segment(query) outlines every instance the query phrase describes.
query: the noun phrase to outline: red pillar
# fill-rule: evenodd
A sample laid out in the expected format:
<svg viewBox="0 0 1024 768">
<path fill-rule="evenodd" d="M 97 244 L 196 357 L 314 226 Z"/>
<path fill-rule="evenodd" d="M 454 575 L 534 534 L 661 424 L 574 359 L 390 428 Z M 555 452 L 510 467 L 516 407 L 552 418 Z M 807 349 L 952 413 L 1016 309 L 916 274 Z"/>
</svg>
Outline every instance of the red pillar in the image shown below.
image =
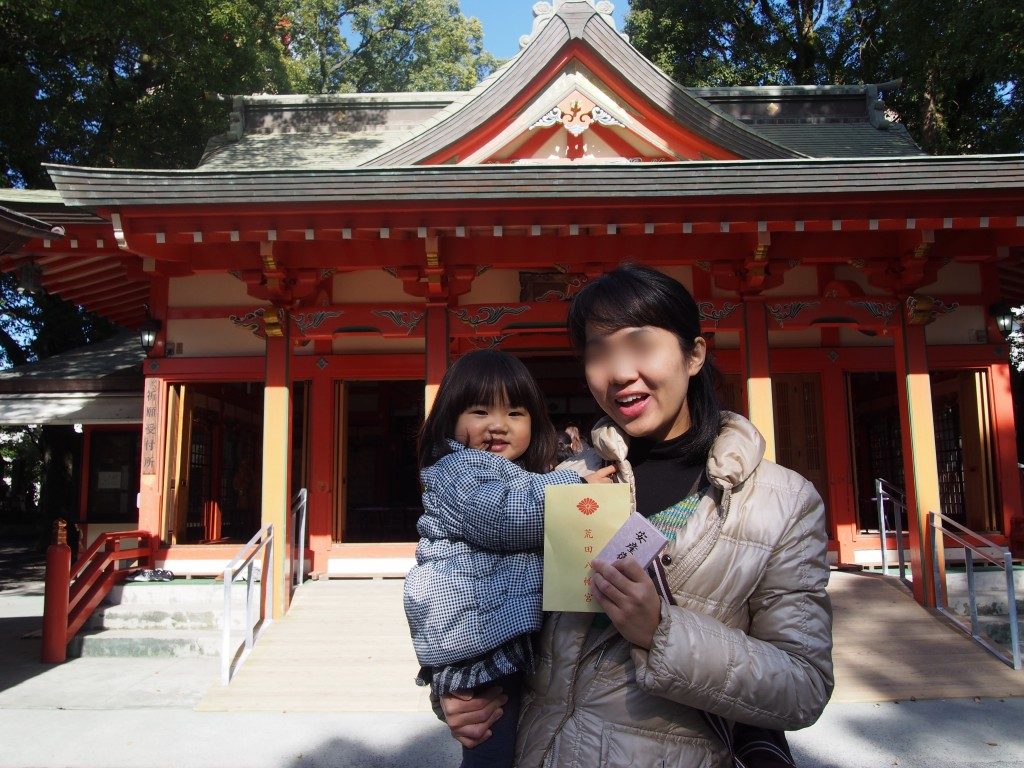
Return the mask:
<svg viewBox="0 0 1024 768">
<path fill-rule="evenodd" d="M 999 523 L 1004 534 L 1009 537 L 1011 533 L 1011 519 L 1021 515 L 1022 505 L 1020 472 L 1016 444 L 1016 430 L 1013 407 L 1009 365 L 1005 362 L 990 366 L 989 370 L 991 394 L 996 473 L 1001 503 L 1001 512 Z"/>
<path fill-rule="evenodd" d="M 763 301 L 749 298 L 744 301 L 744 332 L 742 341 L 743 353 L 743 371 L 746 382 L 748 417 L 761 433 L 766 441 L 765 457 L 774 462 L 776 455 L 773 400 L 768 337 L 765 306 Z"/>
<path fill-rule="evenodd" d="M 88 506 L 89 502 L 91 458 L 93 437 L 95 430 L 91 424 L 84 427 L 82 458 L 81 456 L 81 476 L 79 486 L 79 507 L 76 520 L 72 524 L 78 524 L 80 533 L 79 552 L 84 552 L 89 543 L 88 534 Z"/>
<path fill-rule="evenodd" d="M 68 617 L 71 559 L 71 551 L 66 542 L 66 523 L 61 520 L 56 523 L 56 540 L 47 548 L 44 594 L 44 608 L 41 657 L 42 663 L 61 663 L 66 660 L 68 633 Z"/>
<path fill-rule="evenodd" d="M 900 328 L 895 335 L 895 357 L 901 425 L 905 489 L 914 596 L 922 605 L 935 606 L 933 560 L 928 541 L 928 512 L 941 512 L 931 393 L 926 350 L 925 326 L 909 324 L 904 312 Z M 939 567 L 944 568 L 940 540 Z"/>
<path fill-rule="evenodd" d="M 333 478 L 337 449 L 334 427 L 336 422 L 334 388 L 336 383 L 327 376 L 314 376 L 310 388 L 310 436 L 309 443 L 312 447 L 308 509 L 309 547 L 314 552 L 310 570 L 321 573 L 327 572 L 329 551 L 332 544 L 334 497 Z"/>
<path fill-rule="evenodd" d="M 429 413 L 441 381 L 448 365 L 449 351 L 448 309 L 446 304 L 428 304 L 426 310 L 426 360 L 425 383 L 425 413 Z"/>
<path fill-rule="evenodd" d="M 854 539 L 858 526 L 852 470 L 851 441 L 848 397 L 845 372 L 834 363 L 822 370 L 822 393 L 823 423 L 826 445 L 826 458 L 829 482 L 827 503 L 832 530 L 828 533 L 838 542 L 838 562 L 843 563 L 855 563 Z"/>
<path fill-rule="evenodd" d="M 274 525 L 274 548 L 272 564 L 274 582 L 273 613 L 275 619 L 287 612 L 291 594 L 290 580 L 292 576 L 291 565 L 293 540 L 291 535 L 290 510 L 292 497 L 290 464 L 292 435 L 290 362 L 291 350 L 288 318 L 284 310 L 274 309 L 278 313 L 280 330 L 275 334 L 268 333 L 266 341 L 266 373 L 264 395 L 264 416 L 261 525 Z"/>
</svg>

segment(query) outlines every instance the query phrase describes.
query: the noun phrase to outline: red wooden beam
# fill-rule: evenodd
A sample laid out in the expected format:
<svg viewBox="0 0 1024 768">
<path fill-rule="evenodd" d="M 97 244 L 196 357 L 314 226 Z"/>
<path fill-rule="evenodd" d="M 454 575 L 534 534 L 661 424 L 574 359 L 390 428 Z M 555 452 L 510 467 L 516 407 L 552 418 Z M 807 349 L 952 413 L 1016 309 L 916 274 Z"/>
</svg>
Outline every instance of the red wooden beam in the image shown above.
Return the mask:
<svg viewBox="0 0 1024 768">
<path fill-rule="evenodd" d="M 91 311 L 119 311 L 128 310 L 141 312 L 148 298 L 148 293 L 134 293 L 123 297 L 117 297 L 99 301 L 101 300 L 87 302 L 90 307 L 96 307 Z"/>
<path fill-rule="evenodd" d="M 353 240 L 363 237 L 380 244 L 379 228 L 390 227 L 393 239 L 402 228 L 411 234 L 421 227 L 485 229 L 498 225 L 528 228 L 534 224 L 558 226 L 573 222 L 581 225 L 692 222 L 768 222 L 768 231 L 806 229 L 830 230 L 838 220 L 841 232 L 852 229 L 876 231 L 922 229 L 921 223 L 944 224 L 934 213 L 944 205 L 947 213 L 959 213 L 958 222 L 967 225 L 976 211 L 980 230 L 981 215 L 989 217 L 985 229 L 1016 229 L 1016 202 L 1005 195 L 973 195 L 969 192 L 953 197 L 924 193 L 908 193 L 860 198 L 855 195 L 823 194 L 779 197 L 761 196 L 755 200 L 741 196 L 695 200 L 659 200 L 611 197 L 600 200 L 574 200 L 569 197 L 541 202 L 524 198 L 511 200 L 411 201 L 333 204 L 234 206 L 209 206 L 194 214 L 200 221 L 185 224 L 167 207 L 127 209 L 123 216 L 142 215 L 135 229 L 141 238 L 180 228 L 191 236 L 192 229 L 238 229 L 241 238 L 266 239 L 267 230 L 305 232 L 306 227 L 314 230 L 316 243 L 330 243 L 333 236 L 320 237 L 320 232 L 333 233 L 343 243 L 342 230 L 349 230 Z M 167 245 L 160 247 L 160 259 L 188 260 L 194 246 Z"/>
<path fill-rule="evenodd" d="M 89 259 L 84 263 L 64 262 L 49 269 L 44 269 L 44 279 L 56 283 L 72 282 L 80 278 L 89 277 L 99 273 L 117 271 L 123 274 L 126 269 L 120 260 L 109 259 L 101 257 L 97 259 Z"/>
<path fill-rule="evenodd" d="M 121 266 L 111 266 L 107 267 L 98 267 L 90 274 L 76 277 L 50 281 L 44 278 L 43 283 L 47 291 L 60 294 L 66 291 L 83 289 L 102 284 L 124 282 L 127 277 L 126 271 Z"/>
<path fill-rule="evenodd" d="M 69 291 L 59 294 L 66 300 L 81 304 L 102 302 L 107 299 L 119 299 L 137 296 L 147 296 L 149 289 L 148 285 L 135 285 L 130 284 L 119 286 L 111 286 L 100 290 L 92 291 L 87 290 L 77 291 Z"/>
<path fill-rule="evenodd" d="M 61 254 L 54 259 L 48 262 L 44 268 L 44 278 L 49 278 L 59 279 L 59 275 L 88 267 L 110 263 L 106 257 L 99 255 L 81 257 L 72 255 Z"/>
</svg>

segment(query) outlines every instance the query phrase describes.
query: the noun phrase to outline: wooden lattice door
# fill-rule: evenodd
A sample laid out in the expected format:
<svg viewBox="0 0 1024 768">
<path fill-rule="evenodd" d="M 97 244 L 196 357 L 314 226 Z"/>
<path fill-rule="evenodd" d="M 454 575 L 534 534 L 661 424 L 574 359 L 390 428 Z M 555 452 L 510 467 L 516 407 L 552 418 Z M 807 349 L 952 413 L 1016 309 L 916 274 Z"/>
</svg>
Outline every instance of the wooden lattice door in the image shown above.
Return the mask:
<svg viewBox="0 0 1024 768">
<path fill-rule="evenodd" d="M 819 376 L 813 374 L 782 374 L 773 376 L 773 397 L 775 420 L 776 462 L 799 473 L 811 481 L 823 499 L 827 499 L 828 485 L 824 448 L 821 405 L 821 388 Z"/>
</svg>

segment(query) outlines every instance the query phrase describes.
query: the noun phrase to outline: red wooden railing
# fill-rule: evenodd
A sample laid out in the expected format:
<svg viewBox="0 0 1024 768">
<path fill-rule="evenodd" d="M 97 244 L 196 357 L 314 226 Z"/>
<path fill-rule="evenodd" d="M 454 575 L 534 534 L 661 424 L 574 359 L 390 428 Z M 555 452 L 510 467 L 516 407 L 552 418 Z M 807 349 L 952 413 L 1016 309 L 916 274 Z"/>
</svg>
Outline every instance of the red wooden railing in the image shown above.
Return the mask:
<svg viewBox="0 0 1024 768">
<path fill-rule="evenodd" d="M 47 663 L 61 663 L 66 659 L 67 645 L 117 583 L 122 582 L 137 565 L 151 568 L 155 565 L 154 548 L 158 541 L 150 532 L 139 530 L 105 533 L 98 537 L 72 566 L 71 551 L 66 542 L 66 521 L 58 520 L 55 524 L 55 542 L 47 549 L 42 645 L 42 662 Z M 122 549 L 124 540 L 138 540 L 137 546 L 127 549 Z"/>
</svg>

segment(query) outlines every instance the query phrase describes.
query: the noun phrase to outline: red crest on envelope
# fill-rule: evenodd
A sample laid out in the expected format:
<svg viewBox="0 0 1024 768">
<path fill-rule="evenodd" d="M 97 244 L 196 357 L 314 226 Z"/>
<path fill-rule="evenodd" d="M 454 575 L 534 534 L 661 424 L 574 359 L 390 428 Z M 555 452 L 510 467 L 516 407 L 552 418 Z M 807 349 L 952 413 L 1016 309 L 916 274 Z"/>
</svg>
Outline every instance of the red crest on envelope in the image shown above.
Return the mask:
<svg viewBox="0 0 1024 768">
<path fill-rule="evenodd" d="M 586 497 L 577 504 L 577 508 L 585 515 L 590 515 L 597 511 L 599 507 L 598 503 L 593 499 L 589 497 Z"/>
</svg>

